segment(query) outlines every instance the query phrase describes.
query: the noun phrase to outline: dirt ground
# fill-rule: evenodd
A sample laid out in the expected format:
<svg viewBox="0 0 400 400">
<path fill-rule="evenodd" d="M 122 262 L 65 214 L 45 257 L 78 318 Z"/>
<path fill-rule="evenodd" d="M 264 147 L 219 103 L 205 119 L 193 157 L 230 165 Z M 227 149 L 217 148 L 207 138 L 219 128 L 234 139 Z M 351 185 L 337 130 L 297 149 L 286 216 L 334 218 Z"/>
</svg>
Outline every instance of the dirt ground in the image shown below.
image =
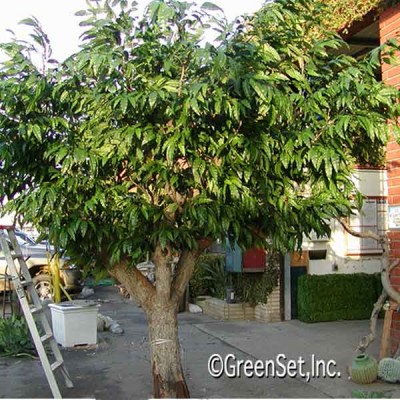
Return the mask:
<svg viewBox="0 0 400 400">
<path fill-rule="evenodd" d="M 316 324 L 304 326 L 300 323 L 261 324 L 254 321 L 226 322 L 215 320 L 201 314 L 181 313 L 179 317 L 182 354 L 186 377 L 192 397 L 199 398 L 303 398 L 352 397 L 353 389 L 372 390 L 392 397 L 399 397 L 398 385 L 376 385 L 364 387 L 350 383 L 344 373 L 341 379 L 325 381 L 317 380 L 307 383 L 299 378 L 230 378 L 226 377 L 212 378 L 208 372 L 208 360 L 212 354 L 235 354 L 237 358 L 248 359 L 268 357 L 269 352 L 281 351 L 279 346 L 290 355 L 291 350 L 309 352 L 305 345 L 317 345 L 324 349 L 327 357 L 335 353 L 342 364 L 340 356 L 352 354 L 340 344 L 347 338 L 331 328 L 343 330 L 342 325 Z M 107 332 L 99 332 L 97 346 L 62 349 L 65 362 L 74 384 L 74 389 L 64 388 L 62 378 L 58 380 L 64 398 L 129 399 L 144 399 L 152 397 L 152 387 L 146 321 L 143 311 L 129 300 L 122 298 L 116 287 L 95 287 L 95 293 L 90 298 L 99 300 L 101 305 L 99 312 L 112 318 L 120 324 L 125 331 L 121 336 Z M 39 361 L 25 358 L 1 358 L 0 363 L 0 398 L 51 398 L 51 393 Z M 368 323 L 364 321 L 351 322 L 346 325 L 355 342 Z M 347 366 L 341 365 L 344 372 Z M 331 341 L 328 345 L 323 340 Z M 335 344 L 335 338 L 340 341 Z"/>
</svg>

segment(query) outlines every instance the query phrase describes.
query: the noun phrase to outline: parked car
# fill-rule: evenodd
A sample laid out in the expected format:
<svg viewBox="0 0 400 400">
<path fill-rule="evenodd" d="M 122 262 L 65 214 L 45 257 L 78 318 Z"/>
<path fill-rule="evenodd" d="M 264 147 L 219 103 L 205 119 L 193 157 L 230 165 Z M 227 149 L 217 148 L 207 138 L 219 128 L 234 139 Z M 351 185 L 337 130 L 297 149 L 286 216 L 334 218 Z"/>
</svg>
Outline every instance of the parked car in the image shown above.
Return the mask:
<svg viewBox="0 0 400 400">
<path fill-rule="evenodd" d="M 41 300 L 51 298 L 53 293 L 53 286 L 51 277 L 49 273 L 48 258 L 48 252 L 54 255 L 54 247 L 42 244 L 37 244 L 23 231 L 16 230 L 15 233 L 27 266 L 30 272 L 35 287 Z M 60 257 L 60 282 L 68 293 L 79 293 L 82 287 L 81 283 L 82 275 L 81 271 L 75 266 L 69 262 L 68 258 L 64 257 Z M 0 290 L 4 291 L 5 282 L 2 278 L 6 272 L 7 266 L 3 250 L 0 247 Z M 11 272 L 7 271 L 8 275 Z"/>
</svg>

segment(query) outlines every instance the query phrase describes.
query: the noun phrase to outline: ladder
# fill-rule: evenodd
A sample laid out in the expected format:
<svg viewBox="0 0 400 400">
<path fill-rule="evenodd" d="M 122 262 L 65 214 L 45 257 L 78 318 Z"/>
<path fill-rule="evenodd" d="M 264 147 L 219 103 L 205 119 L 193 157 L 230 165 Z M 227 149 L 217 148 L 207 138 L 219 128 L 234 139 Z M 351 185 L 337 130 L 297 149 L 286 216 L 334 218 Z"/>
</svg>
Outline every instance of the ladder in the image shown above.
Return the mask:
<svg viewBox="0 0 400 400">
<path fill-rule="evenodd" d="M 5 319 L 8 317 L 12 317 L 14 314 L 14 300 L 12 284 L 12 277 L 8 273 L 8 266 L 6 266 L 4 274 L 0 274 L 3 284 L 2 288 L 3 290 L 2 314 L 2 318 Z"/>
<path fill-rule="evenodd" d="M 66 387 L 72 388 L 73 384 L 70 378 L 57 343 L 54 337 L 49 323 L 44 312 L 44 309 L 35 288 L 20 247 L 15 234 L 14 227 L 7 225 L 0 225 L 0 244 L 5 256 L 6 261 L 12 278 L 12 282 L 18 298 L 43 368 L 52 393 L 54 398 L 61 399 L 62 397 L 54 373 L 59 370 L 64 378 Z M 49 344 L 49 352 L 47 353 L 44 344 Z M 32 305 L 29 304 L 27 296 L 28 293 Z M 38 315 L 35 321 L 33 315 Z"/>
</svg>

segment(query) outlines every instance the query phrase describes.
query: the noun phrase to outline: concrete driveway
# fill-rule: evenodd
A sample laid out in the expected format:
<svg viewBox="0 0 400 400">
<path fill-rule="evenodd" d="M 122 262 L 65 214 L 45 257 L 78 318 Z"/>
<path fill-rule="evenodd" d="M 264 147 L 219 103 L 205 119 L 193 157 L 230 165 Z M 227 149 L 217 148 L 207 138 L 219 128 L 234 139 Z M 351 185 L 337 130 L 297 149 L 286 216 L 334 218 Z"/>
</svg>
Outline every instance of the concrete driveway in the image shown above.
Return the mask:
<svg viewBox="0 0 400 400">
<path fill-rule="evenodd" d="M 361 386 L 348 380 L 347 367 L 354 355 L 354 350 L 360 337 L 367 333 L 368 321 L 347 321 L 330 323 L 304 324 L 297 321 L 265 324 L 252 321 L 230 322 L 217 321 L 201 314 L 184 313 L 179 315 L 182 353 L 186 377 L 193 398 L 295 398 L 354 397 L 354 390 L 379 393 L 383 397 L 400 398 L 400 386 L 380 383 Z M 140 308 L 136 307 L 131 301 L 123 299 L 114 287 L 98 287 L 93 298 L 102 300 L 100 312 L 119 322 L 126 332 L 122 336 L 106 332 L 99 333 L 99 342 L 97 346 L 68 349 L 63 350 L 64 359 L 75 386 L 72 390 L 64 388 L 60 379 L 60 388 L 65 398 L 128 399 L 144 399 L 152 396 L 152 384 L 145 316 Z M 242 369 L 241 377 L 234 378 L 223 375 L 218 378 L 212 377 L 208 370 L 208 363 L 213 353 L 223 358 L 228 356 L 230 366 L 235 365 L 233 359 L 249 362 L 275 360 L 278 355 L 281 362 L 304 360 L 303 372 L 312 371 L 312 361 L 319 360 L 319 374 L 323 373 L 323 366 L 330 362 L 328 370 L 342 376 L 311 378 L 306 382 L 306 377 L 245 377 Z M 51 394 L 39 361 L 28 359 L 2 358 L 0 362 L 0 398 L 50 398 Z M 375 342 L 368 353 L 377 357 L 380 344 Z M 299 371 L 298 365 L 292 371 Z M 218 367 L 218 361 L 213 365 Z"/>
</svg>

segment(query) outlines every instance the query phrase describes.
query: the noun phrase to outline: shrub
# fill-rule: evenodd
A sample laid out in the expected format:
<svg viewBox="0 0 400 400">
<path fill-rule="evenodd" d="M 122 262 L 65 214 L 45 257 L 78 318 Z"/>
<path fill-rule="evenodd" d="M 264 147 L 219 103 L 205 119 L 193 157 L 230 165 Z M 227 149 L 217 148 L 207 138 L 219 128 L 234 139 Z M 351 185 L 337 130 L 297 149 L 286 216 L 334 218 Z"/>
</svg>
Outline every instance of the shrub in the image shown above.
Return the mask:
<svg viewBox="0 0 400 400">
<path fill-rule="evenodd" d="M 268 295 L 273 291 L 277 284 L 279 275 L 279 271 L 273 269 L 263 273 L 247 273 L 235 274 L 233 281 L 233 285 L 237 296 L 243 302 L 250 303 L 252 306 L 260 303 L 266 303 Z"/>
<path fill-rule="evenodd" d="M 192 278 L 190 282 L 190 293 L 192 298 L 204 295 L 210 295 L 221 299 L 225 298 L 227 287 L 233 287 L 237 297 L 241 301 L 255 305 L 259 303 L 266 303 L 268 296 L 276 286 L 279 278 L 279 257 L 277 253 L 267 255 L 268 270 L 263 273 L 229 273 L 225 271 L 225 254 L 220 254 L 206 253 L 201 256 L 197 264 Z"/>
<path fill-rule="evenodd" d="M 298 295 L 297 299 L 299 320 L 306 322 L 315 322 L 343 320 L 368 319 L 372 311 L 374 304 L 381 293 L 382 287 L 379 280 L 379 274 L 372 274 L 359 273 L 355 274 L 308 275 L 300 276 L 298 282 Z"/>
<path fill-rule="evenodd" d="M 0 354 L 7 356 L 22 356 L 20 355 L 32 356 L 36 354 L 30 335 L 28 326 L 24 318 L 20 316 L 13 316 L 8 319 L 0 319 Z"/>
<path fill-rule="evenodd" d="M 250 273 L 234 274 L 233 281 L 236 294 L 242 302 L 250 303 L 252 306 L 260 303 L 266 303 L 268 295 L 271 293 L 278 283 L 280 267 L 280 255 L 276 252 L 267 252 L 267 270 L 263 273 Z"/>
<path fill-rule="evenodd" d="M 227 273 L 224 268 L 225 262 L 225 256 L 220 254 L 207 253 L 200 256 L 199 260 L 196 265 L 193 275 L 190 281 L 190 295 L 192 299 L 202 295 L 208 295 L 223 299 L 224 299 L 227 280 Z"/>
</svg>

